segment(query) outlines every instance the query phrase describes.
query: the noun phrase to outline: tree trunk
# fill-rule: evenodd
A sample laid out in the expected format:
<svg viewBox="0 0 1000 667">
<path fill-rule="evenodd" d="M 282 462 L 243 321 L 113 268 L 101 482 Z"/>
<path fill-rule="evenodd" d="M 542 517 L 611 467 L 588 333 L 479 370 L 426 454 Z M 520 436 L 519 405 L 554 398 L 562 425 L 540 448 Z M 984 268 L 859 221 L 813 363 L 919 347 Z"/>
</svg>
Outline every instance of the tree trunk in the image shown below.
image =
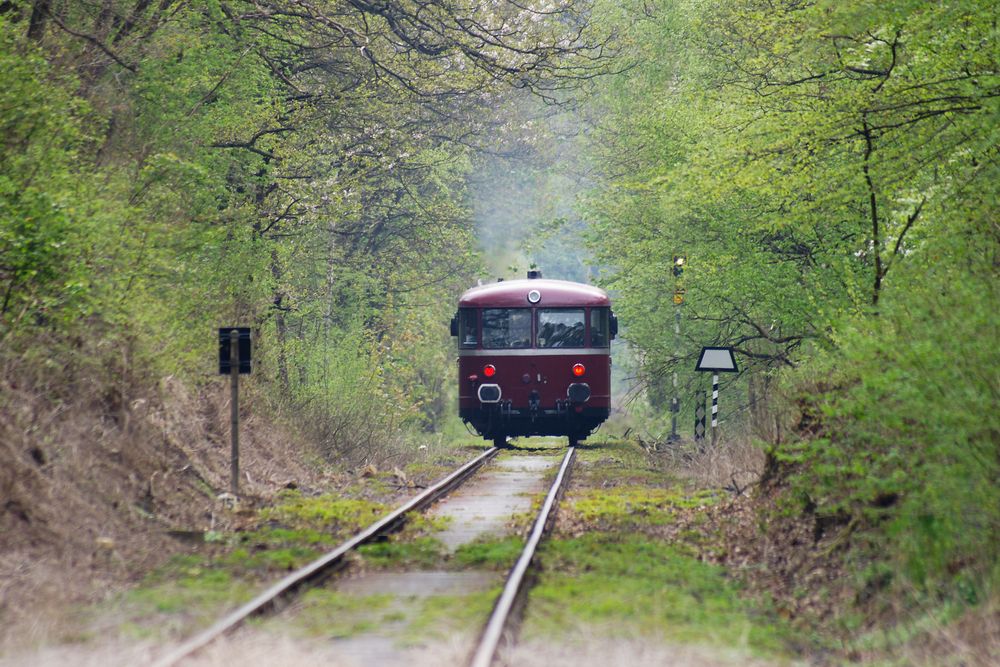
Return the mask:
<svg viewBox="0 0 1000 667">
<path fill-rule="evenodd" d="M 285 294 L 280 286 L 283 274 L 276 248 L 271 251 L 271 272 L 276 284 L 273 296 L 273 304 L 275 311 L 278 376 L 281 393 L 287 396 L 289 389 L 289 377 L 287 357 L 287 323 L 285 315 L 287 308 L 284 304 Z"/>
<path fill-rule="evenodd" d="M 27 33 L 27 37 L 34 41 L 40 41 L 44 35 L 49 16 L 51 0 L 35 0 L 32 10 Z"/>
<path fill-rule="evenodd" d="M 871 130 L 867 120 L 867 116 L 863 116 L 863 135 L 865 139 L 865 149 L 863 167 L 864 176 L 868 188 L 872 244 L 874 256 L 874 277 L 871 302 L 873 306 L 877 308 L 884 274 L 881 253 L 881 236 L 876 192 L 870 172 L 870 160 L 874 150 L 874 142 Z"/>
</svg>

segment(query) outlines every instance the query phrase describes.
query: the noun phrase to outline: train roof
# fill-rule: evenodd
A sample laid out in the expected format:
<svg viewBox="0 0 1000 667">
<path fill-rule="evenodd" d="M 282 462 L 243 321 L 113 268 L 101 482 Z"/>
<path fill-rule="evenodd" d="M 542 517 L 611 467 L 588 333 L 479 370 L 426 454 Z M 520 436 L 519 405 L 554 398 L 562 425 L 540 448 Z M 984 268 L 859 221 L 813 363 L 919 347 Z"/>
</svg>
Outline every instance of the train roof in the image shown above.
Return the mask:
<svg viewBox="0 0 1000 667">
<path fill-rule="evenodd" d="M 541 307 L 550 306 L 560 307 L 577 306 L 611 306 L 610 299 L 605 291 L 593 286 L 574 282 L 538 278 L 540 279 L 520 279 L 492 283 L 472 288 L 463 293 L 459 300 L 458 307 L 527 307 L 533 305 Z M 536 289 L 541 296 L 535 305 L 528 301 L 528 293 Z"/>
</svg>

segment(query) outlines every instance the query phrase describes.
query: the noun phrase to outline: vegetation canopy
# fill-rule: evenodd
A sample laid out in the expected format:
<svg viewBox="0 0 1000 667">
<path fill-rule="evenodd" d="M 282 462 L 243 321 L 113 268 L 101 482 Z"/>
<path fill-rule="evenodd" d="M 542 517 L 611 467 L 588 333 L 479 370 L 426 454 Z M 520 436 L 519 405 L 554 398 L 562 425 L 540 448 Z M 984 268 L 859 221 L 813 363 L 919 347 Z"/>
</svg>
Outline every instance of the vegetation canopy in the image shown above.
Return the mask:
<svg viewBox="0 0 1000 667">
<path fill-rule="evenodd" d="M 652 403 L 666 406 L 669 373 L 679 369 L 684 395 L 700 395 L 705 382 L 690 371 L 701 345 L 733 345 L 742 363 L 742 375 L 723 385 L 723 395 L 743 395 L 751 426 L 770 454 L 767 477 L 792 487 L 792 510 L 816 515 L 817 534 L 834 525 L 864 547 L 859 587 L 868 592 L 887 589 L 936 599 L 958 595 L 971 602 L 988 598 L 996 584 L 1000 459 L 998 448 L 997 308 L 1000 69 L 995 2 L 757 2 L 753 0 L 693 0 L 649 6 L 647 14 L 619 17 L 636 67 L 609 82 L 596 103 L 603 119 L 588 146 L 602 175 L 586 206 L 596 220 L 591 247 L 606 268 L 602 282 L 619 293 L 618 306 Z M 674 255 L 688 258 L 680 278 L 670 276 Z M 683 318 L 682 336 L 675 341 L 673 322 L 678 310 Z M 685 290 L 682 308 L 670 303 L 676 287 Z"/>
<path fill-rule="evenodd" d="M 0 482 L 3 537 L 26 549 L 60 541 L 31 499 L 51 497 L 149 519 L 169 486 L 215 501 L 211 457 L 224 437 L 221 405 L 210 401 L 219 326 L 251 326 L 256 346 L 250 411 L 316 444 L 304 457 L 319 480 L 331 462 L 374 478 L 405 438 L 456 433 L 454 360 L 447 325 L 456 296 L 490 268 L 537 261 L 547 277 L 592 280 L 611 291 L 627 344 L 614 363 L 636 377 L 630 420 L 647 450 L 689 461 L 718 452 L 655 434 L 673 413 L 685 438 L 709 379 L 692 371 L 701 346 L 734 347 L 741 372 L 723 378 L 723 448 L 754 439 L 766 461 L 757 489 L 761 533 L 772 536 L 789 517 L 811 524 L 814 551 L 823 543 L 851 575 L 853 598 L 839 602 L 877 624 L 892 609 L 996 609 L 1000 554 L 1000 279 L 1000 4 L 986 0 L 642 0 L 0 0 Z M 595 535 L 574 534 L 554 545 L 545 558 L 574 574 L 605 566 L 642 600 L 646 580 L 681 566 L 718 601 L 720 623 L 744 613 L 721 574 L 679 553 L 651 558 L 688 504 L 724 514 L 726 490 L 674 494 L 652 467 L 612 483 L 603 478 L 573 498 L 574 511 Z M 295 543 L 253 563 L 265 570 L 308 558 L 321 546 L 320 523 L 358 524 L 374 507 L 301 491 L 263 515 L 280 524 L 254 537 L 263 545 Z M 371 547 L 365 556 L 378 567 L 436 562 L 442 546 L 416 528 L 402 543 Z M 503 568 L 517 540 L 473 544 L 456 555 L 457 562 Z M 304 461 L 275 456 L 268 490 L 296 489 Z M 584 576 L 565 575 L 539 592 L 554 617 Z M 51 491 L 59 478 L 90 485 L 78 462 L 90 462 L 102 481 L 76 495 Z M 595 548 L 618 556 L 597 566 L 581 555 Z M 182 606 L 177 587 L 166 587 L 163 605 Z M 730 481 L 738 497 L 750 483 L 744 470 Z M 624 571 L 631 561 L 650 565 L 642 578 Z M 314 601 L 317 610 L 344 604 L 337 596 Z"/>
</svg>

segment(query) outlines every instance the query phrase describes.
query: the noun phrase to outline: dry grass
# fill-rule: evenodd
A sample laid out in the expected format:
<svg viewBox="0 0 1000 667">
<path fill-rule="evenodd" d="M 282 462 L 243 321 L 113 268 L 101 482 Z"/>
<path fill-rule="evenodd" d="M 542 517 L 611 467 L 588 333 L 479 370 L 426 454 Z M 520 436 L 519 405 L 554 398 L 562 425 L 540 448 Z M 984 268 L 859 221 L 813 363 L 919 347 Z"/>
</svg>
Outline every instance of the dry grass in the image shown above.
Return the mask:
<svg viewBox="0 0 1000 667">
<path fill-rule="evenodd" d="M 739 494 L 747 490 L 759 480 L 764 469 L 765 453 L 745 435 L 728 436 L 723 435 L 714 446 L 709 439 L 699 441 L 684 440 L 668 445 L 662 445 L 659 451 L 652 454 L 653 459 L 663 468 L 692 480 L 701 488 L 727 488 Z"/>
<path fill-rule="evenodd" d="M 348 646 L 338 640 L 297 638 L 250 629 L 216 642 L 183 664 L 193 667 L 222 667 L 230 665 L 245 667 L 295 666 L 300 667 L 369 667 L 373 665 L 405 665 L 409 667 L 460 667 L 466 664 L 472 647 L 468 636 L 409 647 L 392 644 L 391 640 L 373 642 L 371 648 L 351 641 Z M 743 651 L 703 646 L 675 645 L 644 639 L 589 640 L 577 638 L 571 641 L 527 642 L 501 652 L 502 663 L 514 667 L 551 667 L 559 665 L 578 667 L 606 667 L 610 665 L 627 665 L 631 667 L 660 667 L 664 665 L 679 667 L 760 667 L 777 663 L 754 658 Z M 0 658 L 0 667 L 29 664 L 39 667 L 55 667 L 70 664 L 81 667 L 121 667 L 150 663 L 165 650 L 146 642 L 126 643 L 112 642 L 83 645 L 68 645 Z"/>
<path fill-rule="evenodd" d="M 611 640 L 581 639 L 570 642 L 526 642 L 506 653 L 506 664 L 516 667 L 552 667 L 556 665 L 571 665 L 575 667 L 607 667 L 613 665 L 626 665 L 630 667 L 661 667 L 665 665 L 677 667 L 762 667 L 766 665 L 787 664 L 754 658 L 745 652 L 730 648 L 671 644 L 655 641 L 651 639 L 625 638 Z"/>
<path fill-rule="evenodd" d="M 917 624 L 925 629 L 901 645 L 892 648 L 858 652 L 854 657 L 863 662 L 874 662 L 883 661 L 889 656 L 904 664 L 919 667 L 938 667 L 944 665 L 960 665 L 966 667 L 994 667 L 1000 663 L 1000 597 L 995 596 L 986 603 L 968 610 L 952 622 L 941 621 L 933 609 L 909 608 L 895 610 L 895 618 L 889 621 Z"/>
<path fill-rule="evenodd" d="M 440 641 L 421 646 L 401 646 L 388 639 L 379 639 L 368 644 L 352 641 L 345 642 L 326 638 L 307 638 L 278 634 L 251 628 L 218 640 L 184 662 L 185 667 L 228 667 L 232 665 L 243 667 L 368 667 L 374 665 L 403 665 L 415 667 L 461 666 L 466 664 L 470 646 L 468 638 Z M 85 644 L 65 645 L 0 657 L 0 667 L 20 667 L 27 664 L 37 667 L 131 667 L 135 665 L 150 664 L 168 651 L 169 647 L 159 646 L 146 642 L 103 641 Z"/>
<path fill-rule="evenodd" d="M 75 605 L 105 600 L 172 555 L 192 548 L 169 535 L 171 530 L 196 531 L 237 526 L 245 519 L 241 511 L 228 509 L 217 498 L 229 485 L 228 393 L 220 381 L 195 392 L 169 376 L 153 387 L 110 390 L 95 380 L 89 390 L 63 391 L 37 378 L 33 382 L 15 366 L 0 374 L 0 624 L 0 652 L 74 638 L 67 612 Z M 243 509 L 262 503 L 291 481 L 305 488 L 327 486 L 326 472 L 308 462 L 311 450 L 284 431 L 255 417 L 251 395 L 242 432 Z"/>
<path fill-rule="evenodd" d="M 699 450 L 694 451 L 683 469 L 702 485 L 710 487 L 718 487 L 729 486 L 738 492 L 746 489 L 760 478 L 764 468 L 765 456 L 763 451 L 746 437 L 739 437 L 722 440 L 714 446 L 709 444 Z"/>
</svg>

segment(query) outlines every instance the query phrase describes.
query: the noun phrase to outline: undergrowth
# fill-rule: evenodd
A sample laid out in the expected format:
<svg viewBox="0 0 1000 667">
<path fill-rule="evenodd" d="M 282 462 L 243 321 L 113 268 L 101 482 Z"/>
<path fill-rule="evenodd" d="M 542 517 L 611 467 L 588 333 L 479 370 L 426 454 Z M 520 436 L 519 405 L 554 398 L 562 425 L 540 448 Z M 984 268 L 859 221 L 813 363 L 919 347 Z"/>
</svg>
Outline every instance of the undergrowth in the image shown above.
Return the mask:
<svg viewBox="0 0 1000 667">
<path fill-rule="evenodd" d="M 995 316 L 1000 290 L 992 277 L 972 273 L 950 282 L 947 291 L 924 285 L 909 295 L 888 295 L 879 317 L 855 322 L 840 334 L 837 349 L 817 355 L 807 370 L 795 377 L 791 390 L 802 411 L 799 438 L 774 449 L 774 460 L 783 467 L 783 476 L 805 509 L 856 534 L 852 544 L 866 549 L 879 566 L 863 584 L 932 606 L 935 600 L 974 605 L 984 602 L 1000 581 L 1000 456 L 1000 413 L 996 409 L 1000 391 L 1000 346 L 983 342 L 1000 340 L 1000 324 Z"/>
</svg>

